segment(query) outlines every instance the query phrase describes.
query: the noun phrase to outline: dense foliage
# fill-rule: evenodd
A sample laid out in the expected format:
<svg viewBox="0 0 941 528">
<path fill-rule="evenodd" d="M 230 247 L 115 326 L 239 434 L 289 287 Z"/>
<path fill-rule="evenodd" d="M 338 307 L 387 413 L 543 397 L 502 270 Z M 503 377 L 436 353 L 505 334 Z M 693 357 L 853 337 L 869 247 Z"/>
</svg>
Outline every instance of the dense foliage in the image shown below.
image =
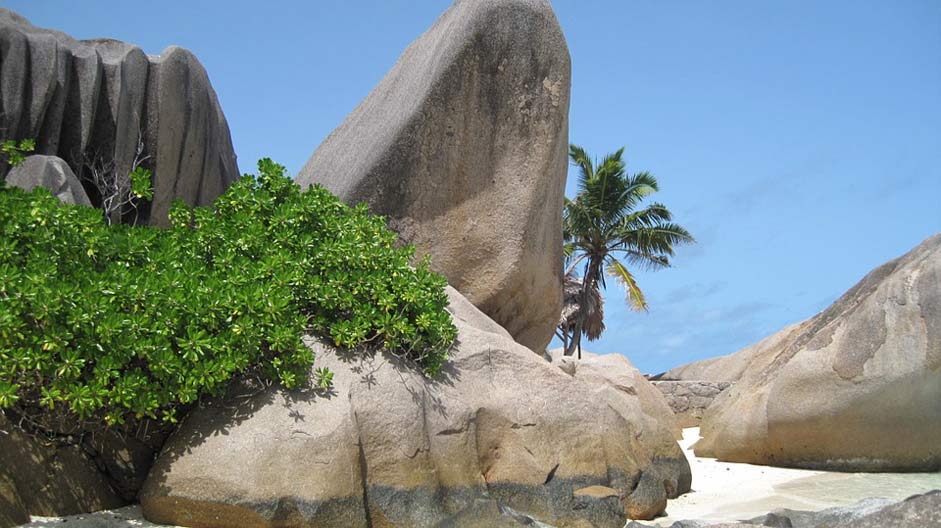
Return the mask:
<svg viewBox="0 0 941 528">
<path fill-rule="evenodd" d="M 22 411 L 68 407 L 77 417 L 119 423 L 134 416 L 174 421 L 176 410 L 208 393 L 217 393 L 236 374 L 256 371 L 291 388 L 306 383 L 314 355 L 300 340 L 305 333 L 314 333 L 342 347 L 381 346 L 415 361 L 427 374 L 438 372 L 457 333 L 448 313 L 444 279 L 429 270 L 427 260 L 411 267 L 412 247 L 396 247 L 396 235 L 362 205 L 350 208 L 319 186 L 303 191 L 284 175 L 284 167 L 262 159 L 258 177 L 244 176 L 210 207 L 190 209 L 178 201 L 170 210 L 171 229 L 106 225 L 99 210 L 61 204 L 43 188 L 27 193 L 15 188 L 0 188 L 0 407 Z M 327 387 L 333 375 L 318 368 L 314 383 Z"/>
</svg>

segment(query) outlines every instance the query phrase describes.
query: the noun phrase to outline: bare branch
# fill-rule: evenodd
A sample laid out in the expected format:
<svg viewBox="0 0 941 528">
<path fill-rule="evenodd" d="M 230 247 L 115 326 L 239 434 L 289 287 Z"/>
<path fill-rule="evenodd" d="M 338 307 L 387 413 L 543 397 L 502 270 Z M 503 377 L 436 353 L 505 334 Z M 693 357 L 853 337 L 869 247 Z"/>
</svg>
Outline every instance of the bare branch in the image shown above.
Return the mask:
<svg viewBox="0 0 941 528">
<path fill-rule="evenodd" d="M 137 220 L 137 201 L 133 191 L 133 186 L 129 174 L 118 174 L 115 160 L 105 158 L 99 151 L 92 153 L 86 153 L 82 158 L 82 163 L 85 169 L 82 173 L 83 179 L 90 182 L 98 191 L 101 201 L 101 209 L 108 226 L 120 221 L 129 207 L 135 211 L 134 225 Z M 130 170 L 134 171 L 145 161 L 149 159 L 149 155 L 143 155 L 144 145 L 141 131 L 139 128 L 137 146 Z"/>
</svg>

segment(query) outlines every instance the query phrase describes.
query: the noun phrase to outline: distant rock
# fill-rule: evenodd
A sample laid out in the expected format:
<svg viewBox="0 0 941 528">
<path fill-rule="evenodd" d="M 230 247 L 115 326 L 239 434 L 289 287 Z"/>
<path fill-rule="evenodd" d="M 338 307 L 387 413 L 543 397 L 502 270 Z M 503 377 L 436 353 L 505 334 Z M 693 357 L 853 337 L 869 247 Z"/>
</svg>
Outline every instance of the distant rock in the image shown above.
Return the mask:
<svg viewBox="0 0 941 528">
<path fill-rule="evenodd" d="M 308 341 L 317 354 L 317 366 L 326 366 L 335 373 L 332 396 L 270 388 L 193 411 L 166 445 L 140 494 L 144 513 L 149 521 L 198 527 L 218 526 L 341 527 L 374 526 L 508 526 L 530 517 L 555 526 L 623 527 L 628 511 L 646 517 L 661 513 L 667 499 L 690 490 L 690 468 L 671 431 L 645 412 L 642 399 L 607 385 L 580 381 L 522 347 L 451 288 L 448 292 L 459 332 L 458 343 L 440 378 L 429 380 L 387 353 L 365 358 Z"/>
<path fill-rule="evenodd" d="M 739 382 L 717 398 L 704 417 L 701 429 L 702 440 L 694 446 L 696 454 L 729 461 L 811 468 L 862 471 L 918 470 L 931 472 L 941 469 L 941 296 L 941 235 L 934 235 L 902 257 L 878 267 L 823 312 L 725 360 L 743 366 Z"/>
<path fill-rule="evenodd" d="M 677 367 L 651 378 L 658 381 L 703 381 L 721 383 L 729 383 L 737 381 L 748 371 L 768 366 L 783 346 L 804 328 L 806 322 L 792 325 L 752 345 L 746 347 L 732 354 L 703 360 Z"/>
<path fill-rule="evenodd" d="M 139 139 L 143 145 L 144 167 L 152 169 L 155 194 L 152 204 L 141 211 L 141 220 L 164 226 L 170 202 L 178 198 L 191 205 L 209 205 L 239 174 L 228 126 L 206 72 L 192 53 L 172 45 L 158 56 L 146 56 L 139 47 L 109 39 L 78 41 L 61 32 L 33 27 L 24 17 L 0 7 L 0 130 L 0 139 L 36 138 L 36 153 L 62 157 L 80 178 L 88 158 L 114 164 L 116 174 L 127 174 L 137 153 Z M 98 200 L 97 192 L 86 186 L 93 204 Z M 0 163 L 0 176 L 7 174 L 8 166 Z"/>
<path fill-rule="evenodd" d="M 732 383 L 724 381 L 651 381 L 652 385 L 663 394 L 666 402 L 675 415 L 680 427 L 698 427 L 701 423 L 702 418 L 717 396 L 730 387 Z"/>
<path fill-rule="evenodd" d="M 66 162 L 55 156 L 33 155 L 28 157 L 18 166 L 11 169 L 6 178 L 7 185 L 18 187 L 30 192 L 36 187 L 44 187 L 63 203 L 90 206 L 92 205 L 80 182 Z"/>
<path fill-rule="evenodd" d="M 302 186 L 320 183 L 349 203 L 366 202 L 374 213 L 384 215 L 403 240 L 416 245 L 419 253 L 432 254 L 432 266 L 476 306 L 508 330 L 518 342 L 541 354 L 549 342 L 560 315 L 562 290 L 561 217 L 567 166 L 570 59 L 565 39 L 547 0 L 457 0 L 431 28 L 405 50 L 390 72 L 317 149 L 296 178 Z"/>
<path fill-rule="evenodd" d="M 667 429 L 673 432 L 675 438 L 682 439 L 682 430 L 675 414 L 670 407 L 664 395 L 647 380 L 633 365 L 626 356 L 619 354 L 597 354 L 583 350 L 581 359 L 571 356 L 565 356 L 561 347 L 547 352 L 549 358 L 553 364 L 580 381 L 591 384 L 610 387 L 631 398 L 636 398 L 641 405 L 645 414 L 657 420 Z"/>
</svg>

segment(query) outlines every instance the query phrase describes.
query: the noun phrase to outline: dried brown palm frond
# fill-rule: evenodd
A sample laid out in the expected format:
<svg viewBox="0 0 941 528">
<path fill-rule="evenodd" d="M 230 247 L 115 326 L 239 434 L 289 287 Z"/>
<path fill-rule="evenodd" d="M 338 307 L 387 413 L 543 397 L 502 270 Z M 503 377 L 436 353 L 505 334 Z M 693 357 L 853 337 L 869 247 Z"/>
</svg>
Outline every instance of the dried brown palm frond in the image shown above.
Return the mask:
<svg viewBox="0 0 941 528">
<path fill-rule="evenodd" d="M 604 330 L 604 301 L 597 282 L 593 283 L 586 293 L 585 306 L 581 306 L 580 299 L 582 294 L 583 282 L 581 278 L 576 277 L 571 273 L 566 275 L 563 286 L 563 303 L 559 326 L 565 331 L 569 331 L 574 328 L 579 317 L 584 315 L 583 330 L 586 337 L 591 341 L 598 339 Z"/>
</svg>

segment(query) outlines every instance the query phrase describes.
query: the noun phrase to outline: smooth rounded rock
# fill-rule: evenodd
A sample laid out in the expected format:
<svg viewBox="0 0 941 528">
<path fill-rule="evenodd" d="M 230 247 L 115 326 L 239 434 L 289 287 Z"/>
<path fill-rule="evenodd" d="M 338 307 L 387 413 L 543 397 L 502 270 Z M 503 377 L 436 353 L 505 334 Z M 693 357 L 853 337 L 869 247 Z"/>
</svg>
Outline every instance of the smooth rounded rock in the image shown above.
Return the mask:
<svg viewBox="0 0 941 528">
<path fill-rule="evenodd" d="M 79 180 L 65 161 L 55 156 L 32 155 L 26 158 L 23 163 L 12 169 L 7 175 L 6 184 L 30 191 L 37 187 L 44 187 L 63 203 L 90 206 L 91 203 Z"/>
<path fill-rule="evenodd" d="M 610 387 L 629 398 L 636 399 L 641 405 L 646 415 L 653 417 L 674 434 L 677 439 L 682 439 L 682 430 L 674 412 L 670 407 L 664 395 L 636 369 L 627 357 L 621 354 L 597 354 L 583 350 L 581 359 L 571 356 L 565 356 L 563 349 L 557 348 L 546 352 L 551 362 L 565 372 L 581 381 L 592 384 Z"/>
</svg>

